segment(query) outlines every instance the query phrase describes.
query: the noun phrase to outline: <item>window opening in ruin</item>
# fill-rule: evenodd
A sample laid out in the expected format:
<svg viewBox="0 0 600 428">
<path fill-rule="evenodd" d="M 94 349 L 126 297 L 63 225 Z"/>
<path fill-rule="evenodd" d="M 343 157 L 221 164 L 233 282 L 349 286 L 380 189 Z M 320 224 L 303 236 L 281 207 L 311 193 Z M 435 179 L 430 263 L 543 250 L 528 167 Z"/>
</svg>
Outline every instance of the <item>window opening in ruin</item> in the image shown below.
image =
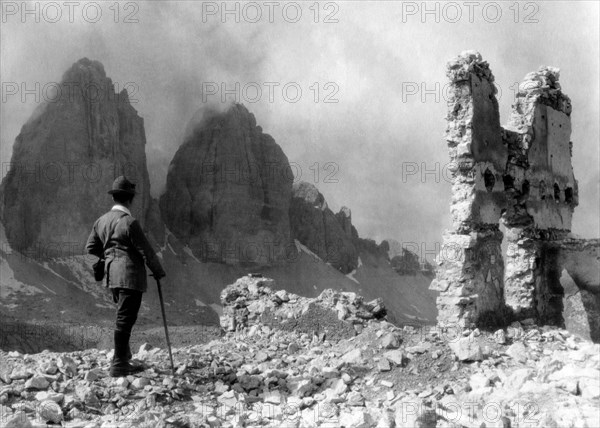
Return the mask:
<svg viewBox="0 0 600 428">
<path fill-rule="evenodd" d="M 530 184 L 528 180 L 524 180 L 523 184 L 522 182 L 522 187 L 521 191 L 523 196 L 528 196 L 530 191 Z"/>
<path fill-rule="evenodd" d="M 504 175 L 503 178 L 504 190 L 514 189 L 514 177 L 511 177 L 513 176 L 506 174 L 508 175 Z"/>
<path fill-rule="evenodd" d="M 567 187 L 565 190 L 565 202 L 568 203 L 572 203 L 573 201 L 573 190 L 571 187 Z"/>
<path fill-rule="evenodd" d="M 487 191 L 490 192 L 492 191 L 495 184 L 495 177 L 488 167 L 484 173 L 484 180 L 485 186 Z"/>
<path fill-rule="evenodd" d="M 554 187 L 553 185 L 554 191 L 554 197 L 556 203 L 560 202 L 560 189 L 557 183 L 554 183 Z"/>
</svg>

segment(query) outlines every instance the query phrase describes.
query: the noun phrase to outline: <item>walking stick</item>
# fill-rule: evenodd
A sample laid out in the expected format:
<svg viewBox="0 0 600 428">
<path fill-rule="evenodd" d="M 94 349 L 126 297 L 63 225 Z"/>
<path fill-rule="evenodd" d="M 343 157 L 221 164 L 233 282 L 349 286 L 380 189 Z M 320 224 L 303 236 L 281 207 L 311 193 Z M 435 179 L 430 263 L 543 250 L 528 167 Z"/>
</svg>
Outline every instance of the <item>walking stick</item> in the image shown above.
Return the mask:
<svg viewBox="0 0 600 428">
<path fill-rule="evenodd" d="M 156 276 L 155 278 L 157 285 L 159 298 L 161 309 L 164 327 L 166 339 L 169 355 L 172 371 L 173 376 L 175 376 L 175 371 L 172 354 L 167 324 L 162 293 L 160 281 Z"/>
</svg>

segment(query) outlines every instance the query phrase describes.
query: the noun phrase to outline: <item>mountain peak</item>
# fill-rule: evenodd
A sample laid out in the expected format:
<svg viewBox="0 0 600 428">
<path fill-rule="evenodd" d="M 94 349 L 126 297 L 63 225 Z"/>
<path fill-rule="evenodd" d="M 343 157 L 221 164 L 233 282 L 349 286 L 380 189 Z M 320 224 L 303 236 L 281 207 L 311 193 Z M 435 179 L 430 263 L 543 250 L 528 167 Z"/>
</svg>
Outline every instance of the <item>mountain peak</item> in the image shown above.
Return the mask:
<svg viewBox="0 0 600 428">
<path fill-rule="evenodd" d="M 97 81 L 101 81 L 107 79 L 107 76 L 103 64 L 96 60 L 91 60 L 86 57 L 83 57 L 74 63 L 63 75 L 63 82 L 70 81 L 77 81 L 83 79 L 87 79 Z"/>
<path fill-rule="evenodd" d="M 218 128 L 225 126 L 232 128 L 246 127 L 253 130 L 257 125 L 255 116 L 243 104 L 235 103 L 222 105 L 212 106 L 204 106 L 198 109 L 186 126 L 185 135 L 185 140 L 192 136 L 194 132 L 199 132 L 205 129 Z M 259 127 L 260 132 L 262 133 L 262 128 Z"/>
<path fill-rule="evenodd" d="M 293 184 L 293 193 L 294 197 L 302 199 L 308 203 L 322 210 L 328 209 L 328 207 L 323 195 L 319 191 L 315 185 L 311 183 L 303 181 Z"/>
<path fill-rule="evenodd" d="M 139 195 L 131 211 L 143 223 L 150 203 L 149 182 L 146 164 L 144 123 L 123 93 L 115 95 L 113 85 L 100 62 L 82 58 L 76 62 L 64 73 L 59 96 L 56 101 L 42 104 L 34 112 L 17 137 L 13 148 L 12 161 L 14 165 L 42 165 L 42 171 L 49 165 L 53 166 L 53 179 L 41 179 L 37 176 L 26 176 L 17 169 L 4 177 L 3 218 L 7 238 L 15 250 L 22 251 L 36 246 L 40 242 L 82 242 L 88 237 L 90 225 L 107 207 L 111 200 L 105 195 L 115 176 L 123 173 L 126 165 L 137 184 Z M 93 165 L 96 176 L 91 180 L 81 165 Z M 65 249 L 59 246 L 55 251 L 59 253 Z"/>
<path fill-rule="evenodd" d="M 242 104 L 234 104 L 220 110 L 209 106 L 198 111 L 186 130 L 187 136 L 172 160 L 167 178 L 167 189 L 160 199 L 161 213 L 170 231 L 189 246 L 200 257 L 208 256 L 201 250 L 207 242 L 217 242 L 225 248 L 214 256 L 214 261 L 229 263 L 254 263 L 262 265 L 278 263 L 285 259 L 285 245 L 290 243 L 289 210 L 292 188 L 292 172 L 287 158 L 277 143 L 257 126 L 254 116 Z M 258 248 L 260 254 L 224 251 L 235 247 L 243 249 Z M 268 248 L 269 243 L 278 243 L 273 249 Z"/>
</svg>

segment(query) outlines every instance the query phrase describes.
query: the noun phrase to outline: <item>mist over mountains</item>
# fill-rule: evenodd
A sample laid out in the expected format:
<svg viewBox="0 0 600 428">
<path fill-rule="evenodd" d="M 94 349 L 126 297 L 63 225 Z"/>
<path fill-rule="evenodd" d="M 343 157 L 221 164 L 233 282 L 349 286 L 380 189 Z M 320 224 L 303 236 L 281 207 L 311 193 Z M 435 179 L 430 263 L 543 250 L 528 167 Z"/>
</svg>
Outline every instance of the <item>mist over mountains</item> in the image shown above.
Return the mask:
<svg viewBox="0 0 600 428">
<path fill-rule="evenodd" d="M 222 102 L 221 82 L 229 89 L 240 83 L 239 98 L 303 173 L 297 180 L 314 183 L 336 213 L 344 204 L 353 208 L 353 223 L 359 232 L 378 241 L 392 237 L 403 243 L 422 243 L 427 250 L 434 248 L 450 219 L 447 213 L 450 185 L 441 172 L 448 159 L 442 136 L 446 104 L 442 89 L 446 80 L 441 66 L 451 54 L 467 46 L 478 48 L 489 61 L 497 66 L 500 112 L 510 111 L 515 85 L 529 71 L 548 61 L 561 68 L 563 85 L 577 107 L 573 115 L 573 162 L 580 184 L 581 204 L 575 212 L 574 232 L 589 237 L 598 236 L 598 166 L 589 162 L 598 159 L 598 124 L 593 119 L 599 116 L 597 78 L 580 70 L 598 70 L 597 7 L 589 2 L 574 9 L 565 4 L 546 4 L 540 8 L 538 24 L 515 23 L 506 5 L 501 26 L 482 21 L 480 15 L 471 23 L 464 16 L 460 22 L 423 25 L 419 15 L 403 24 L 401 4 L 340 4 L 337 24 L 315 23 L 307 5 L 302 20 L 293 24 L 280 20 L 255 24 L 230 22 L 222 23 L 219 17 L 203 22 L 200 9 L 181 3 L 146 2 L 140 5 L 137 24 L 113 24 L 111 15 L 106 15 L 107 26 L 77 22 L 39 23 L 8 20 L 0 29 L 3 45 L 0 68 L 4 81 L 16 83 L 20 93 L 7 96 L 1 114 L 0 153 L 3 163 L 10 160 L 12 145 L 22 126 L 40 101 L 30 94 L 22 99 L 21 83 L 28 88 L 59 81 L 64 71 L 82 56 L 101 60 L 119 91 L 127 87 L 132 104 L 145 121 L 149 175 L 154 198 L 164 191 L 169 164 L 185 135 L 185 128 L 200 107 L 224 109 L 235 99 L 231 94 Z M 296 82 L 304 91 L 297 103 L 285 102 L 281 89 L 289 82 Z M 259 101 L 251 104 L 243 98 L 243 87 L 254 82 L 264 91 Z M 548 32 L 570 23 L 570 36 L 546 44 Z M 218 84 L 219 93 L 202 98 L 202 89 L 208 83 Z M 336 182 L 324 180 L 330 172 L 323 167 L 330 162 L 337 165 Z M 329 81 L 337 84 L 336 103 L 323 102 L 334 90 L 324 88 Z M 272 103 L 268 100 L 268 82 L 279 83 Z M 69 55 L 57 55 L 56 46 Z M 519 57 L 518 65 L 509 59 Z M 527 41 L 519 35 L 527 32 Z"/>
</svg>

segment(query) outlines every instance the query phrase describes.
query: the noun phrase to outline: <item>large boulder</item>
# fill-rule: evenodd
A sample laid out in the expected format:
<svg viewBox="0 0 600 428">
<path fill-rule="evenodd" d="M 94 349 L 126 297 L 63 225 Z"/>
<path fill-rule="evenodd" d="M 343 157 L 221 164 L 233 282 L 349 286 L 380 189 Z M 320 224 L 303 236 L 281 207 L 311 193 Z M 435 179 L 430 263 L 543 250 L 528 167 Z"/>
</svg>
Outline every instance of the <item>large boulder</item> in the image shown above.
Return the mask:
<svg viewBox="0 0 600 428">
<path fill-rule="evenodd" d="M 336 214 L 329 208 L 323 196 L 314 185 L 306 182 L 294 183 L 293 194 L 289 214 L 293 237 L 301 242 L 324 261 L 329 263 L 337 269 L 346 274 L 357 268 L 358 262 L 358 251 L 354 243 L 357 238 L 357 233 L 351 223 L 351 214 L 349 209 L 344 207 Z"/>
<path fill-rule="evenodd" d="M 61 83 L 53 87 L 54 92 L 46 96 L 47 101 L 38 107 L 24 126 L 15 141 L 10 168 L 2 183 L 2 218 L 11 248 L 24 252 L 35 252 L 35 257 L 69 255 L 73 252 L 80 253 L 95 219 L 110 206 L 111 200 L 107 192 L 116 176 L 124 174 L 137 185 L 138 195 L 134 202 L 132 212 L 143 224 L 150 201 L 148 172 L 146 166 L 144 122 L 130 103 L 126 89 L 117 94 L 101 63 L 84 58 L 75 63 L 63 76 Z"/>
<path fill-rule="evenodd" d="M 166 190 L 160 200 L 160 209 L 166 225 L 174 235 L 188 245 L 194 254 L 202 260 L 239 264 L 269 265 L 284 262 L 286 253 L 290 248 L 290 229 L 288 212 L 291 197 L 293 176 L 287 157 L 271 136 L 263 133 L 254 116 L 243 105 L 235 104 L 224 112 L 206 111 L 200 121 L 188 127 L 190 132 L 172 160 L 168 172 Z"/>
</svg>

